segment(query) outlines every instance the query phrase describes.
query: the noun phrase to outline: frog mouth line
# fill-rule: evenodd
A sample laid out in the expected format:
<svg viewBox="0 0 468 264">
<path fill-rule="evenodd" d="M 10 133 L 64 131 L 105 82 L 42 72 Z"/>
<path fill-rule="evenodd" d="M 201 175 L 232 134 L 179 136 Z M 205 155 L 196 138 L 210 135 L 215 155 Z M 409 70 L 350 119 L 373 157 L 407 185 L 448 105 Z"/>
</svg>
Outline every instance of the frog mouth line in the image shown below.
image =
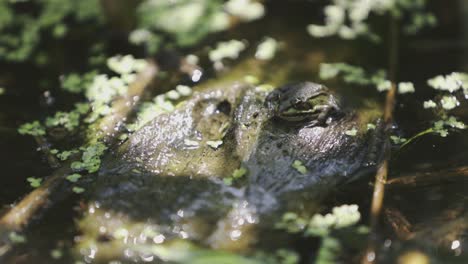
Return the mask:
<svg viewBox="0 0 468 264">
<path fill-rule="evenodd" d="M 321 111 L 315 109 L 311 109 L 309 110 L 291 111 L 289 110 L 285 112 L 280 113 L 281 116 L 290 118 L 295 117 L 315 117 L 319 115 Z"/>
<path fill-rule="evenodd" d="M 316 113 L 310 112 L 306 113 L 300 113 L 285 115 L 278 115 L 279 118 L 286 121 L 293 122 L 309 121 L 311 120 L 318 119 L 319 117 L 319 112 L 314 112 Z"/>
</svg>

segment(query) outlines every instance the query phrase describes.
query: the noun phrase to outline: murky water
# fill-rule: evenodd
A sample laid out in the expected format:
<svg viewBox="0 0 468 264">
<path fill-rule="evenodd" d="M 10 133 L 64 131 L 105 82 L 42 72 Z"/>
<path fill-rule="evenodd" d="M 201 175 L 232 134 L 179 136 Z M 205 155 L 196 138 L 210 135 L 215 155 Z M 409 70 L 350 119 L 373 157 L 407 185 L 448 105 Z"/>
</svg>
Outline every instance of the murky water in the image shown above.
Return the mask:
<svg viewBox="0 0 468 264">
<path fill-rule="evenodd" d="M 383 243 L 383 262 L 393 263 L 399 255 L 410 249 L 424 252 L 433 258 L 436 263 L 463 263 L 468 260 L 466 251 L 468 247 L 468 209 L 466 205 L 468 180 L 457 179 L 449 182 L 434 181 L 413 186 L 399 186 L 389 189 L 385 200 L 384 225 L 381 236 Z M 278 78 L 283 78 L 291 82 L 306 80 L 318 81 L 318 67 L 321 62 L 346 62 L 351 64 L 368 65 L 369 69 L 385 68 L 387 64 L 386 44 L 381 47 L 361 41 L 343 41 L 335 38 L 324 40 L 312 39 L 305 31 L 306 25 L 320 18 L 320 10 L 315 2 L 291 1 L 286 9 L 284 3 L 278 1 L 269 3 L 270 12 L 267 18 L 247 25 L 241 25 L 234 30 L 217 36 L 206 44 L 211 44 L 219 40 L 243 38 L 254 45 L 267 35 L 283 42 L 283 51 L 279 53 L 278 63 L 269 65 L 271 76 L 265 76 L 273 82 Z M 51 171 L 32 138 L 18 135 L 16 129 L 22 123 L 47 116 L 74 98 L 69 98 L 57 89 L 57 79 L 48 77 L 60 74 L 59 70 L 45 73 L 46 69 L 38 70 L 32 67 L 21 65 L 0 65 L 0 79 L 8 89 L 6 94 L 0 96 L 0 158 L 3 162 L 0 192 L 0 203 L 5 209 L 31 190 L 26 181 L 26 177 L 37 177 L 48 175 Z M 430 126 L 430 115 L 421 107 L 423 101 L 431 98 L 434 93 L 425 83 L 427 79 L 437 75 L 457 71 L 468 72 L 468 5 L 465 0 L 455 1 L 432 1 L 431 8 L 439 19 L 440 26 L 414 37 L 401 38 L 401 51 L 398 76 L 401 81 L 414 81 L 417 92 L 412 95 L 399 97 L 396 109 L 396 133 L 408 137 Z M 44 218 L 34 222 L 27 233 L 28 243 L 13 252 L 10 263 L 38 263 L 62 263 L 63 259 L 54 261 L 50 256 L 51 249 L 70 247 L 76 232 L 74 223 L 80 198 L 74 195 L 47 211 Z M 424 136 L 393 155 L 391 166 L 391 178 L 423 172 L 451 169 L 467 165 L 468 134 L 464 131 L 443 138 L 433 135 Z M 338 82 L 325 83 L 358 105 L 360 98 L 376 98 L 381 101 L 383 96 L 364 88 L 348 86 Z M 372 188 L 364 187 L 362 191 L 350 196 L 341 192 L 331 204 L 344 203 L 359 203 L 363 216 L 363 223 L 366 223 Z M 455 113 L 463 122 L 468 123 L 468 105 L 464 101 Z M 55 100 L 53 104 L 47 104 L 49 92 Z M 50 85 L 39 85 L 45 79 Z M 78 45 L 69 48 L 81 49 Z M 394 228 L 391 223 L 398 223 Z"/>
</svg>

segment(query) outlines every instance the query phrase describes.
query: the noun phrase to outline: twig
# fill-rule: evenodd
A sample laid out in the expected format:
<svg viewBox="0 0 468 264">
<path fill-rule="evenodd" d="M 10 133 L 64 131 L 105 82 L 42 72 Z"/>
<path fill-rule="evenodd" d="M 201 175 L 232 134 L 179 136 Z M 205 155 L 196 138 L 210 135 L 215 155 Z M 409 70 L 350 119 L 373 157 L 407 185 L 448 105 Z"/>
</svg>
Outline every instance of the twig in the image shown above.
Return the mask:
<svg viewBox="0 0 468 264">
<path fill-rule="evenodd" d="M 49 145 L 44 137 L 40 136 L 34 136 L 34 138 L 36 142 L 40 149 L 46 157 L 48 162 L 51 167 L 52 168 L 56 169 L 56 168 L 60 167 L 60 163 L 58 160 L 50 151 Z"/>
<path fill-rule="evenodd" d="M 377 231 L 383 203 L 385 190 L 385 184 L 387 179 L 389 167 L 390 153 L 389 143 L 385 143 L 382 147 L 384 152 L 384 159 L 379 165 L 376 173 L 370 213 L 370 232 L 368 246 L 361 263 L 375 263 L 376 257 Z M 391 89 L 387 92 L 384 110 L 384 137 L 388 138 L 393 120 L 393 111 L 396 99 L 396 73 L 398 62 L 398 22 L 396 18 L 391 17 L 389 34 L 390 34 L 389 70 L 389 78 L 391 82 Z"/>
<path fill-rule="evenodd" d="M 439 184 L 442 182 L 448 182 L 446 183 L 454 182 L 461 179 L 468 179 L 468 166 L 462 166 L 460 167 L 447 169 L 443 170 L 413 173 L 409 175 L 403 175 L 397 178 L 391 179 L 387 181 L 386 186 L 388 188 L 416 187 L 417 186 L 426 186 L 434 184 Z"/>
<path fill-rule="evenodd" d="M 50 176 L 46 179 L 42 185 L 30 193 L 1 217 L 0 222 L 0 236 L 4 236 L 4 232 L 15 231 L 19 231 L 30 223 L 31 219 L 50 202 L 49 197 L 53 194 L 58 192 L 58 188 L 65 180 L 66 176 L 73 172 L 70 166 L 73 160 L 69 160 L 62 167 L 58 169 Z M 99 123 L 93 131 L 94 135 L 101 138 L 104 142 L 108 142 L 112 141 L 116 132 L 114 128 L 130 113 L 138 99 L 148 85 L 154 78 L 157 72 L 157 66 L 153 63 L 149 63 L 149 66 L 139 74 L 135 82 L 130 85 L 127 94 L 115 100 L 111 105 L 112 114 L 105 116 Z M 60 191 L 71 194 L 71 189 Z M 89 137 L 88 141 L 93 140 Z"/>
</svg>

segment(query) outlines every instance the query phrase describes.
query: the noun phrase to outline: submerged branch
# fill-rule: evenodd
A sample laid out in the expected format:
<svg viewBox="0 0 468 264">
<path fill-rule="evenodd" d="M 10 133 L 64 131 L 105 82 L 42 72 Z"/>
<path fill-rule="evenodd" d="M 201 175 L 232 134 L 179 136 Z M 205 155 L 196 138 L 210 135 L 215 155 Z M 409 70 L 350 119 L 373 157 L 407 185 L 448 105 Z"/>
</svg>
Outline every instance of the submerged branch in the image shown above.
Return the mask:
<svg viewBox="0 0 468 264">
<path fill-rule="evenodd" d="M 412 173 L 406 176 L 404 175 L 397 178 L 392 179 L 388 180 L 386 184 L 387 188 L 397 188 L 414 187 L 427 186 L 435 184 L 439 184 L 445 182 L 447 183 L 456 182 L 462 179 L 468 179 L 468 166 L 462 166 L 460 167 L 447 169 L 443 170 L 435 171 Z"/>
<path fill-rule="evenodd" d="M 55 169 L 59 167 L 60 167 L 60 163 L 58 160 L 50 151 L 49 145 L 44 137 L 40 136 L 34 136 L 34 138 L 38 146 L 43 153 L 47 159 L 48 162 L 50 167 Z"/>
<path fill-rule="evenodd" d="M 385 186 L 387 179 L 389 169 L 390 151 L 390 147 L 387 142 L 382 146 L 384 154 L 384 159 L 378 166 L 376 174 L 371 206 L 370 213 L 370 229 L 369 240 L 367 248 L 361 263 L 375 263 L 377 257 L 376 253 L 377 235 L 378 225 L 383 205 L 385 190 Z M 391 19 L 389 32 L 390 36 L 389 69 L 389 78 L 391 82 L 391 89 L 387 92 L 384 109 L 384 135 L 387 139 L 390 135 L 390 131 L 393 120 L 393 112 L 396 99 L 396 93 L 397 89 L 396 84 L 396 74 L 398 63 L 398 20 L 392 17 Z"/>
<path fill-rule="evenodd" d="M 0 222 L 0 237 L 5 236 L 4 232 L 19 231 L 29 224 L 34 216 L 52 202 L 49 198 L 54 194 L 60 191 L 62 195 L 70 195 L 72 192 L 71 188 L 58 188 L 66 181 L 66 177 L 73 172 L 70 166 L 74 160 L 70 159 L 45 180 L 43 184 L 31 192 L 1 217 Z M 129 86 L 127 95 L 117 98 L 111 105 L 112 112 L 100 120 L 97 125 L 90 129 L 88 139 L 89 143 L 98 138 L 108 144 L 114 140 L 116 132 L 115 128 L 130 114 L 133 108 L 145 89 L 155 77 L 157 72 L 157 66 L 153 63 L 149 63 L 147 67 L 140 73 L 135 81 Z"/>
</svg>

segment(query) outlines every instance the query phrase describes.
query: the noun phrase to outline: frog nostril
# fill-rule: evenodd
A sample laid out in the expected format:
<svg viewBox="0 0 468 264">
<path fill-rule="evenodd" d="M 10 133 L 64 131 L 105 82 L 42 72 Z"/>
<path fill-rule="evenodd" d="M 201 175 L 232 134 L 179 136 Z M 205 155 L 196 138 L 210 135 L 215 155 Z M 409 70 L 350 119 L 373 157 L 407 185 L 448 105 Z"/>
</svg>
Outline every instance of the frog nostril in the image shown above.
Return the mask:
<svg viewBox="0 0 468 264">
<path fill-rule="evenodd" d="M 217 105 L 217 111 L 218 111 L 227 115 L 230 115 L 231 111 L 231 104 L 227 101 L 225 100 L 221 102 Z"/>
</svg>

